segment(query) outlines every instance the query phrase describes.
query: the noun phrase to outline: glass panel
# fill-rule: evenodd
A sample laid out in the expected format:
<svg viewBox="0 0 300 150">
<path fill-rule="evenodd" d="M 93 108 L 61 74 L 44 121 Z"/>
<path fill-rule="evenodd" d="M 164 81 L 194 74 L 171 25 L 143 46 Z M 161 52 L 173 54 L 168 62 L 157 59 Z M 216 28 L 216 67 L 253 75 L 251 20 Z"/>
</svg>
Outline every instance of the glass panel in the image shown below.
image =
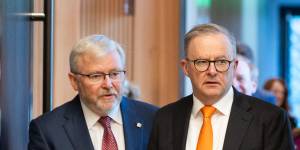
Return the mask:
<svg viewBox="0 0 300 150">
<path fill-rule="evenodd" d="M 288 25 L 290 33 L 288 38 L 289 48 L 289 58 L 288 63 L 290 67 L 288 74 L 289 80 L 288 79 L 289 91 L 289 99 L 292 110 L 293 115 L 297 118 L 298 122 L 298 126 L 300 126 L 300 98 L 300 85 L 299 87 L 300 79 L 300 62 L 299 64 L 300 56 L 300 16 L 291 16 L 288 22 L 289 26 Z"/>
<path fill-rule="evenodd" d="M 32 83 L 31 79 L 32 71 L 32 50 L 31 39 L 32 28 L 30 20 L 23 14 L 31 12 L 31 6 L 32 2 L 29 0 L 0 0 L 0 11 L 1 19 L 0 24 L 2 31 L 0 35 L 0 52 L 1 68 L 0 91 L 0 98 L 1 118 L 0 122 L 1 126 L 0 147 L 1 150 L 22 150 L 27 149 L 28 137 L 28 127 L 31 115 L 30 110 L 32 99 Z"/>
</svg>

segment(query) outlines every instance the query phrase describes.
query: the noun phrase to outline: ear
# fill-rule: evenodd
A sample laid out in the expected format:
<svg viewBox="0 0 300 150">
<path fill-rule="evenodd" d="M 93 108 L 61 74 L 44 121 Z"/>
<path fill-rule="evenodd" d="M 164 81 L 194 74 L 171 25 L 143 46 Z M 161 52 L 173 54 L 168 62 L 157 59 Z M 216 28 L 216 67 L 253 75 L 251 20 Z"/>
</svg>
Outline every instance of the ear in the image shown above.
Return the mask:
<svg viewBox="0 0 300 150">
<path fill-rule="evenodd" d="M 233 63 L 234 63 L 234 70 L 236 70 L 238 65 L 238 60 L 236 58 Z"/>
<path fill-rule="evenodd" d="M 188 69 L 188 61 L 186 59 L 182 59 L 180 63 L 183 71 L 186 76 L 189 76 Z"/>
<path fill-rule="evenodd" d="M 256 92 L 257 88 L 257 82 L 253 81 L 252 82 L 252 90 L 253 88 L 252 94 Z"/>
<path fill-rule="evenodd" d="M 78 91 L 78 84 L 77 79 L 73 73 L 68 73 L 68 75 L 71 85 L 75 91 Z"/>
</svg>

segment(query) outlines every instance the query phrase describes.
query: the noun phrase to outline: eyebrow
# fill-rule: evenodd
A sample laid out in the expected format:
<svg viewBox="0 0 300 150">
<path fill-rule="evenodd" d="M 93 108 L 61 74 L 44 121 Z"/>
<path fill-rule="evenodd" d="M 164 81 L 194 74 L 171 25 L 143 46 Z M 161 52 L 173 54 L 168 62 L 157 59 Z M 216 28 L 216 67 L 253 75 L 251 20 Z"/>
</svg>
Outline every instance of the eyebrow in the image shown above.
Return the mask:
<svg viewBox="0 0 300 150">
<path fill-rule="evenodd" d="M 219 56 L 221 57 L 217 57 L 214 59 L 229 59 L 229 57 L 223 56 Z"/>
<path fill-rule="evenodd" d="M 109 71 L 107 72 L 109 73 L 119 71 L 123 71 L 125 69 L 113 69 Z M 88 74 L 105 74 L 105 72 L 97 71 L 93 71 L 95 72 L 91 72 Z"/>
<path fill-rule="evenodd" d="M 199 57 L 196 59 L 207 60 L 216 60 L 227 59 L 231 59 L 229 57 L 223 56 L 219 56 L 217 57 L 216 57 L 212 59 L 208 58 L 203 58 Z"/>
</svg>

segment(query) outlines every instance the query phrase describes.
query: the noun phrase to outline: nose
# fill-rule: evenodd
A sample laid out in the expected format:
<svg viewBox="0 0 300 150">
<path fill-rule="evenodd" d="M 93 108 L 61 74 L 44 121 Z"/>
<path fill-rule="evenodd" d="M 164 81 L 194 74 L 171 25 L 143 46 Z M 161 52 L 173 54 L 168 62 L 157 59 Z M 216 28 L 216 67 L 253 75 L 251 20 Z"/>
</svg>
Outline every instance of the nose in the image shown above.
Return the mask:
<svg viewBox="0 0 300 150">
<path fill-rule="evenodd" d="M 102 87 L 107 88 L 111 88 L 112 86 L 112 81 L 109 76 L 110 75 L 106 75 L 105 74 L 104 79 L 102 83 Z"/>
<path fill-rule="evenodd" d="M 217 71 L 213 62 L 210 62 L 208 70 L 208 72 L 210 75 L 214 75 L 217 74 Z"/>
</svg>

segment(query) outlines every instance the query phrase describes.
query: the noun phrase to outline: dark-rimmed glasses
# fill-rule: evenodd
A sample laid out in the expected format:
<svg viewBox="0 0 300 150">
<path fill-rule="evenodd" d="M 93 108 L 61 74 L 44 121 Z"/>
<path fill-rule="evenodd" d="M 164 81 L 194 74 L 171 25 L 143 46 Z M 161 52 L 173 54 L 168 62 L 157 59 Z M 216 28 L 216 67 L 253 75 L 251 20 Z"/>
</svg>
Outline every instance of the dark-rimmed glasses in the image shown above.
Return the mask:
<svg viewBox="0 0 300 150">
<path fill-rule="evenodd" d="M 189 62 L 192 62 L 193 63 L 196 70 L 202 72 L 207 71 L 210 66 L 211 63 L 213 63 L 216 70 L 216 71 L 221 72 L 225 72 L 229 69 L 230 65 L 233 61 L 234 60 L 219 59 L 221 60 L 211 60 L 199 59 L 191 60 L 187 58 L 185 59 Z"/>
</svg>

